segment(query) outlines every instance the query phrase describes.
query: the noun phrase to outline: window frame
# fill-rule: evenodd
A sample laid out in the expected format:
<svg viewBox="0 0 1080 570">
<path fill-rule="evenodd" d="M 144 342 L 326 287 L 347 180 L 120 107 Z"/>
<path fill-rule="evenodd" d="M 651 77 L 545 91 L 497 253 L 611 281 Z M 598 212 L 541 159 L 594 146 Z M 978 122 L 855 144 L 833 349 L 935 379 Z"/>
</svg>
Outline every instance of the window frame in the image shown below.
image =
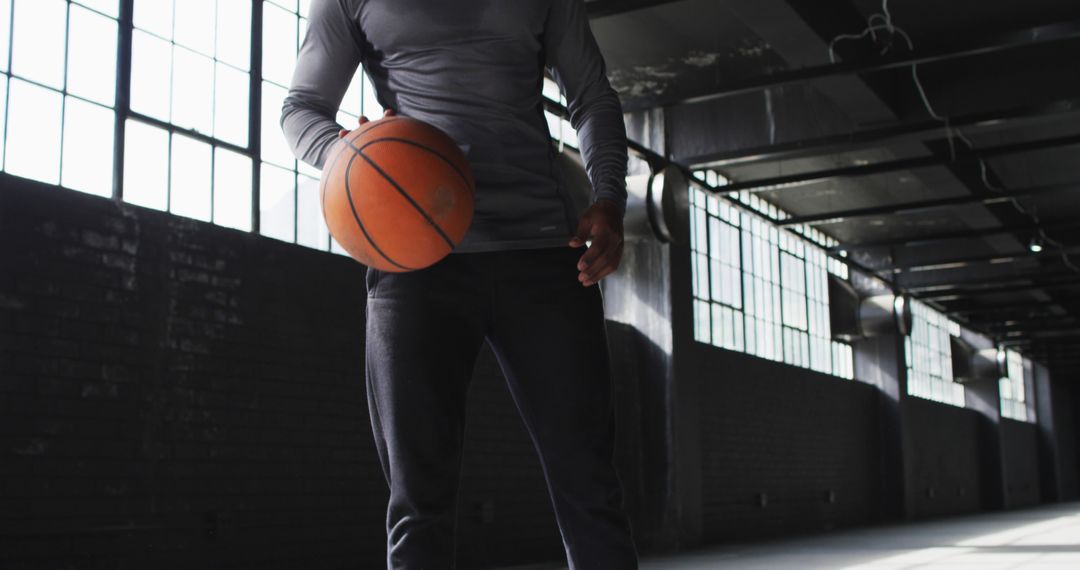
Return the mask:
<svg viewBox="0 0 1080 570">
<path fill-rule="evenodd" d="M 828 366 L 815 366 L 815 339 L 823 338 L 812 324 L 811 308 L 816 304 L 828 305 L 827 290 L 823 291 L 824 299 L 811 297 L 811 281 L 818 271 L 835 274 L 845 279 L 850 278 L 846 264 L 825 254 L 828 237 L 804 226 L 780 228 L 767 220 L 788 218 L 785 212 L 747 192 L 740 192 L 733 196 L 717 196 L 707 190 L 727 183 L 727 179 L 712 169 L 696 170 L 689 189 L 689 212 L 691 231 L 690 250 L 693 339 L 698 342 L 845 379 L 854 379 L 853 350 L 849 344 L 838 341 L 827 335 L 827 346 L 821 346 L 821 358 L 827 360 Z M 740 302 L 738 306 L 712 298 L 712 262 L 718 260 L 731 266 L 738 274 Z M 714 226 L 726 226 L 735 230 L 737 259 L 726 260 L 712 252 Z M 729 322 L 741 322 L 741 330 L 733 332 L 736 342 L 730 347 L 725 339 L 716 339 L 716 308 L 737 314 Z M 802 280 L 801 291 L 785 285 L 783 263 L 784 255 L 791 255 Z M 774 344 L 770 350 L 761 351 L 749 343 L 757 341 L 757 334 L 749 331 L 758 321 L 763 322 Z M 779 295 L 777 306 L 773 307 L 771 319 L 758 315 L 757 301 L 749 301 L 760 289 L 761 297 Z M 792 309 L 799 310 L 803 327 L 790 326 L 784 314 Z M 791 293 L 801 295 L 799 307 L 789 307 L 783 298 Z M 796 352 L 788 347 L 790 336 L 798 336 L 803 343 Z M 763 266 L 747 268 L 747 263 L 759 258 Z M 736 220 L 728 220 L 727 209 Z"/>
</svg>

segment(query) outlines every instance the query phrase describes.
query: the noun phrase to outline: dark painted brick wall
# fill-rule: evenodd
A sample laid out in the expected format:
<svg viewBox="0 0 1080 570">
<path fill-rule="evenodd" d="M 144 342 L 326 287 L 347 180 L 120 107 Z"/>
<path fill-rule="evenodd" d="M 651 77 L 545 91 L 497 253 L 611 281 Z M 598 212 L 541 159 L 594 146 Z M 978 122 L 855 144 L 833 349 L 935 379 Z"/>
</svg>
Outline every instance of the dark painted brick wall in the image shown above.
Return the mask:
<svg viewBox="0 0 1080 570">
<path fill-rule="evenodd" d="M 0 567 L 89 567 L 93 558 L 109 557 L 120 568 L 286 568 L 315 560 L 326 567 L 382 558 L 382 507 L 386 485 L 374 461 L 362 381 L 364 283 L 362 267 L 343 257 L 317 253 L 259 237 L 51 187 L 5 178 L 0 193 L 0 259 L 5 260 L 0 292 L 2 477 Z M 47 559 L 53 566 L 16 562 Z"/>
<path fill-rule="evenodd" d="M 1038 429 L 1036 424 L 1016 421 L 1008 418 L 1001 418 L 1001 435 L 1004 465 L 1004 474 L 1006 505 L 1011 508 L 1039 505 L 1041 493 L 1039 477 L 1038 439 Z"/>
<path fill-rule="evenodd" d="M 1080 392 L 1075 377 L 1063 371 L 1056 377 L 1051 370 L 1052 389 L 1054 394 L 1053 411 L 1055 429 L 1059 435 L 1056 442 L 1056 450 L 1060 467 L 1061 501 L 1080 500 L 1080 448 L 1077 444 L 1080 440 L 1080 423 L 1077 419 L 1077 412 L 1080 408 Z"/>
<path fill-rule="evenodd" d="M 978 511 L 980 507 L 980 493 L 981 489 L 979 436 L 978 427 L 980 417 L 976 412 L 910 396 L 904 400 L 903 416 L 905 437 L 905 464 L 908 516 L 914 519 Z"/>
<path fill-rule="evenodd" d="M 697 344 L 686 351 L 698 373 L 700 404 L 702 454 L 703 536 L 709 542 L 847 527 L 878 520 L 880 438 L 877 389 L 862 383 L 843 380 L 745 355 Z M 764 492 L 766 505 L 762 508 L 760 494 Z M 828 500 L 831 490 L 834 502 Z"/>
<path fill-rule="evenodd" d="M 107 558 L 117 568 L 373 568 L 383 565 L 386 486 L 373 449 L 363 381 L 364 268 L 350 259 L 49 186 L 3 177 L 0 183 L 0 458 L 0 569 L 82 567 Z M 480 354 L 470 395 L 459 526 L 462 568 L 562 559 L 563 551 L 540 466 L 492 355 L 486 349 Z M 622 422 L 618 455 L 630 493 L 638 493 L 633 386 L 618 388 Z"/>
</svg>

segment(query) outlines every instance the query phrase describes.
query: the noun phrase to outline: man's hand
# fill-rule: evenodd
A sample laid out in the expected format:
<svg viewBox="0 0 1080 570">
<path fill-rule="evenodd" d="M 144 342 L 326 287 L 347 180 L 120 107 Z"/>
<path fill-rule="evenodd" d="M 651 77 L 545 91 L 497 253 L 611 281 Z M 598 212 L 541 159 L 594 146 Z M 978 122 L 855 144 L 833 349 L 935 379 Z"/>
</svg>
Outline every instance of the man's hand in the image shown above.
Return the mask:
<svg viewBox="0 0 1080 570">
<path fill-rule="evenodd" d="M 395 111 L 392 109 L 384 109 L 384 117 L 390 117 L 395 115 Z M 370 121 L 366 116 L 361 115 L 359 118 L 359 125 L 362 125 Z M 338 134 L 339 138 L 345 137 L 350 131 L 345 129 L 341 129 Z"/>
<path fill-rule="evenodd" d="M 577 268 L 580 272 L 577 279 L 585 286 L 591 286 L 617 269 L 623 250 L 623 223 L 622 216 L 617 205 L 609 200 L 599 199 L 582 214 L 575 236 L 569 242 L 569 247 L 579 247 L 591 239 L 591 245 L 578 261 Z"/>
</svg>

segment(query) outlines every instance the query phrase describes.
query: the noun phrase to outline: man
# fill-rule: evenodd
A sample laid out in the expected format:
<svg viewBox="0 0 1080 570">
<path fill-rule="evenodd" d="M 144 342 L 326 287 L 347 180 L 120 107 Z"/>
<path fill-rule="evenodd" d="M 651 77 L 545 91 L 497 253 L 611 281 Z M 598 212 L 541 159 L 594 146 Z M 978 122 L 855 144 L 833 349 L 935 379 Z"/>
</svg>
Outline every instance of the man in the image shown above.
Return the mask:
<svg viewBox="0 0 1080 570">
<path fill-rule="evenodd" d="M 312 0 L 309 28 L 282 112 L 282 129 L 297 156 L 320 169 L 341 128 L 332 120 L 358 64 L 362 64 L 383 107 L 440 127 L 466 152 L 477 182 L 474 221 L 462 242 L 445 260 L 409 274 L 368 270 L 366 381 L 373 432 L 390 493 L 387 515 L 388 568 L 443 569 L 454 566 L 455 518 L 468 385 L 481 343 L 488 342 L 502 367 L 514 401 L 538 452 L 571 569 L 636 569 L 637 557 L 613 461 L 614 428 L 611 372 L 606 342 L 601 294 L 595 284 L 617 268 L 621 255 L 627 154 L 621 107 L 588 24 L 583 0 Z M 580 217 L 554 173 L 556 155 L 544 120 L 540 90 L 545 66 L 564 90 L 593 189 L 593 202 Z"/>
</svg>

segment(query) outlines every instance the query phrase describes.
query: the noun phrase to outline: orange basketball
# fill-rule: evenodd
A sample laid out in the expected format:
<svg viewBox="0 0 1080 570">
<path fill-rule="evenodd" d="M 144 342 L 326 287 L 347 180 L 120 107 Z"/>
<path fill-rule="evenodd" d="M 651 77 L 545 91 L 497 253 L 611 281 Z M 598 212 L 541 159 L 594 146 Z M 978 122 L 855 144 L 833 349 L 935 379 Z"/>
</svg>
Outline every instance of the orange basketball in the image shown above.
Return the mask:
<svg viewBox="0 0 1080 570">
<path fill-rule="evenodd" d="M 416 119 L 400 116 L 391 116 L 364 124 L 335 143 L 325 162 L 320 185 L 323 215 L 331 234 L 352 257 L 364 264 L 384 271 L 401 272 L 424 268 L 442 259 L 461 241 L 473 218 L 475 182 L 465 156 L 450 137 L 436 127 Z"/>
</svg>

